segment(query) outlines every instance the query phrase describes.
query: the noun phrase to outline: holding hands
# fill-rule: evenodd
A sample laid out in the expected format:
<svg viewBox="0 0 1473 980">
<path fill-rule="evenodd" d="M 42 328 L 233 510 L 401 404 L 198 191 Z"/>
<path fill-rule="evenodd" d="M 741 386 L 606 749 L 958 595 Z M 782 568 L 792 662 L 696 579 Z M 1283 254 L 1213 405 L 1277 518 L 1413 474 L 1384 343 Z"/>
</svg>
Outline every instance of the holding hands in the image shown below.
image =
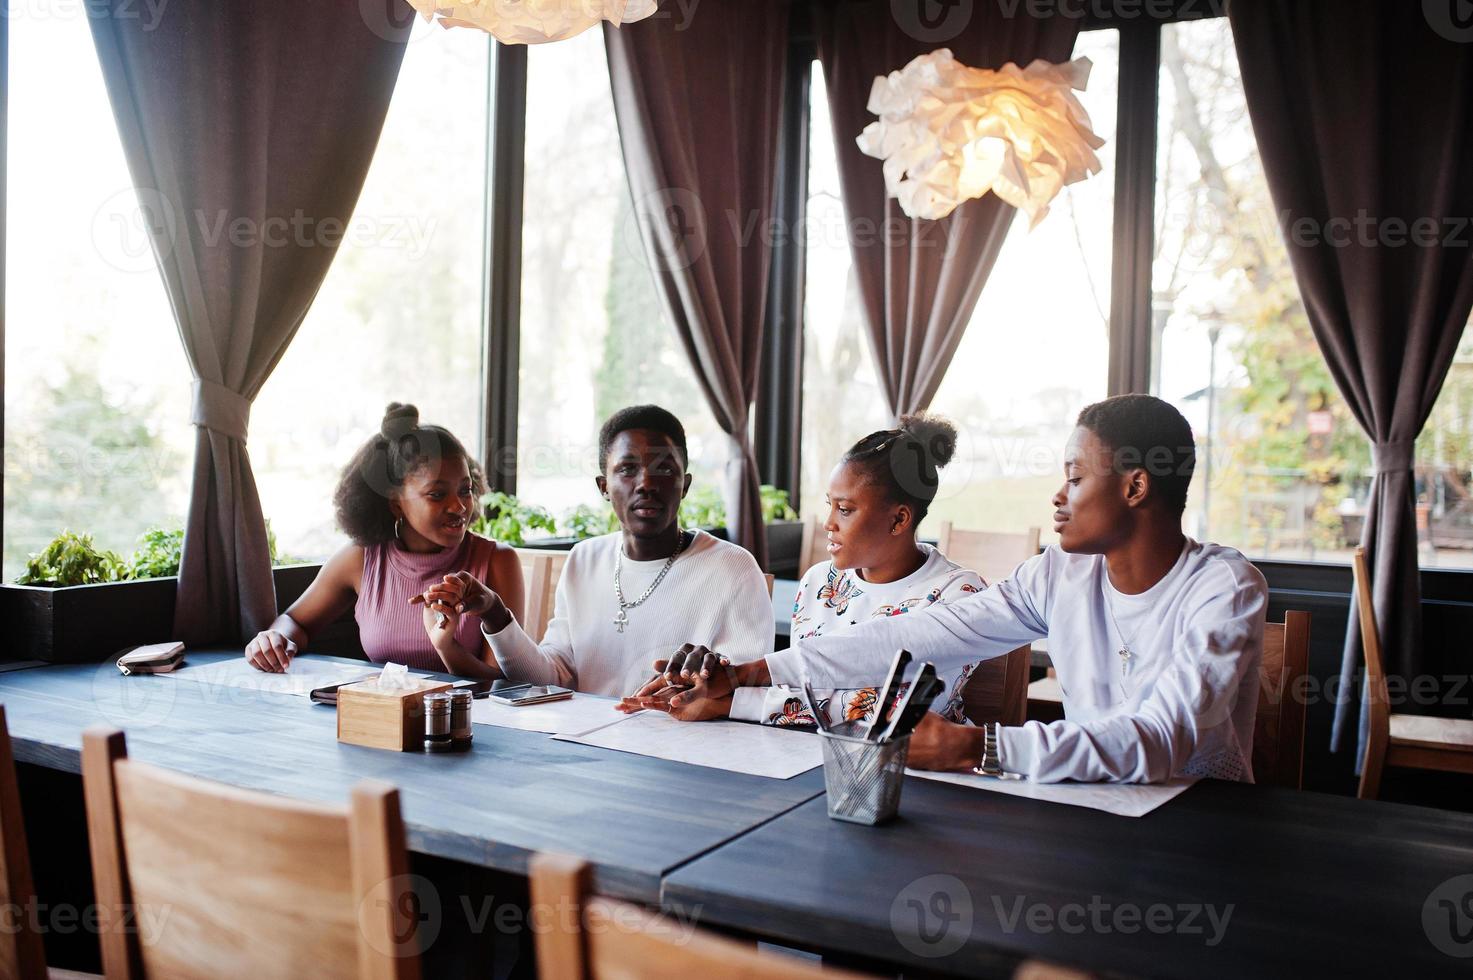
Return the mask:
<svg viewBox="0 0 1473 980">
<path fill-rule="evenodd" d="M 617 709 L 625 713 L 633 713 L 643 710 L 662 710 L 681 721 L 698 721 L 729 717 L 733 692 L 740 683 L 737 670 L 727 658 L 699 645 L 685 644 L 668 660 L 656 660 L 653 665 L 658 674 L 637 691 L 622 700 Z"/>
</svg>

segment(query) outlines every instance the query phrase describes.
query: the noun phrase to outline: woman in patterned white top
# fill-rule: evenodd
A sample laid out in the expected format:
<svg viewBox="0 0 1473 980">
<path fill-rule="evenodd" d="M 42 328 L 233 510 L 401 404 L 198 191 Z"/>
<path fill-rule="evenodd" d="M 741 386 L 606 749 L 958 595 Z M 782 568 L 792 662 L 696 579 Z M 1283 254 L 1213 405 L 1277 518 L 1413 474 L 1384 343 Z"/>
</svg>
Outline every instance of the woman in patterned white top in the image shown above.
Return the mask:
<svg viewBox="0 0 1473 980">
<path fill-rule="evenodd" d="M 829 512 L 825 526 L 831 558 L 810 568 L 800 584 L 792 616 L 792 640 L 837 634 L 869 619 L 901 615 L 983 590 L 985 583 L 976 573 L 959 567 L 931 546 L 918 542 L 917 530 L 937 492 L 938 470 L 951 460 L 956 446 L 956 428 L 948 421 L 922 414 L 903 417 L 898 428 L 873 432 L 851 447 L 831 474 L 827 497 Z M 731 719 L 775 725 L 816 725 L 813 712 L 802 691 L 784 687 L 738 688 L 730 702 L 722 706 Z M 820 709 L 832 723 L 870 719 L 874 715 L 878 693 L 871 687 L 852 690 L 816 691 Z M 949 719 L 963 722 L 961 688 L 975 667 L 972 663 L 941 677 L 948 684 L 935 709 Z M 641 699 L 640 707 L 670 707 L 657 697 Z M 700 719 L 717 716 L 703 710 Z"/>
</svg>

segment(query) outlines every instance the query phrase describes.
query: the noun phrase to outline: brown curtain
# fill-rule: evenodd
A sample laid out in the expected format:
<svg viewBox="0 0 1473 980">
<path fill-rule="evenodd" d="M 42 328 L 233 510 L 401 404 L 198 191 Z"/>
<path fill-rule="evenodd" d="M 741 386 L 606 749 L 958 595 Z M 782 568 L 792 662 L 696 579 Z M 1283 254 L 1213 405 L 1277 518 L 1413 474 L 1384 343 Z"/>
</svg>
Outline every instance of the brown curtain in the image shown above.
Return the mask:
<svg viewBox="0 0 1473 980">
<path fill-rule="evenodd" d="M 1413 446 L 1434 405 L 1473 305 L 1473 249 L 1465 222 L 1473 212 L 1473 46 L 1439 34 L 1419 4 L 1388 0 L 1234 0 L 1230 13 L 1250 114 L 1309 320 L 1339 388 L 1372 443 L 1374 472 L 1362 542 L 1371 559 L 1376 610 L 1389 672 L 1408 678 L 1423 672 L 1419 580 L 1414 501 Z M 1342 664 L 1342 691 L 1351 691 L 1360 657 L 1359 620 L 1352 614 Z M 1359 705 L 1344 697 L 1338 704 L 1331 745 L 1339 748 Z M 1359 744 L 1363 749 L 1366 718 L 1361 711 Z"/>
<path fill-rule="evenodd" d="M 195 462 L 176 609 L 175 635 L 190 643 L 237 639 L 269 624 L 276 612 L 265 525 L 245 443 L 250 405 L 287 347 L 327 272 L 368 170 L 402 59 L 410 20 L 400 0 L 217 0 L 171 3 L 155 19 L 139 17 L 129 0 L 88 0 L 90 23 L 132 178 L 137 189 L 194 381 Z"/>
<path fill-rule="evenodd" d="M 959 61 L 972 67 L 997 68 L 1010 61 L 1025 66 L 1037 57 L 1057 64 L 1069 60 L 1081 22 L 1077 16 L 1030 16 L 1024 8 L 992 3 L 937 5 L 931 0 L 822 0 L 817 9 L 819 52 L 825 78 L 853 260 L 878 376 L 893 417 L 925 409 L 936 394 L 1011 226 L 1015 210 L 991 194 L 964 204 L 942 221 L 910 220 L 885 193 L 881 161 L 862 154 L 854 140 L 875 117 L 866 107 L 874 78 L 902 68 L 917 56 L 948 46 Z"/>
<path fill-rule="evenodd" d="M 622 148 L 645 256 L 716 421 L 732 440 L 726 491 L 729 536 L 767 566 L 757 466 L 749 425 L 761 356 L 773 213 L 775 161 L 788 30 L 788 9 L 785 0 L 724 0 L 700 5 L 686 23 L 671 6 L 644 21 L 604 30 L 613 95 Z"/>
</svg>

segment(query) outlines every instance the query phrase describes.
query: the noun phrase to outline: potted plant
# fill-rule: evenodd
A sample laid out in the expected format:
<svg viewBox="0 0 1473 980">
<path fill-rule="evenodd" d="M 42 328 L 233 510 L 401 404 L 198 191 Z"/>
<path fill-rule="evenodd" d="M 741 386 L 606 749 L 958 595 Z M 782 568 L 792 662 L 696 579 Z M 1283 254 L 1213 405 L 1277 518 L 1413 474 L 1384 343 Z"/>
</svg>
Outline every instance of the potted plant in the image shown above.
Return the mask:
<svg viewBox="0 0 1473 980">
<path fill-rule="evenodd" d="M 182 529 L 151 528 L 140 536 L 137 549 L 126 559 L 111 551 L 97 548 L 91 535 L 64 530 L 41 551 L 32 555 L 17 582 L 0 585 L 0 608 L 7 622 L 19 628 L 15 640 L 3 656 L 8 660 L 40 660 L 52 662 L 96 662 L 126 647 L 172 639 L 175 601 L 184 534 Z M 298 595 L 318 570 L 316 564 L 274 568 L 278 597 L 301 579 Z M 267 536 L 273 567 L 294 561 L 278 555 L 276 539 L 267 521 Z"/>
<path fill-rule="evenodd" d="M 142 546 L 131 561 L 95 546 L 91 536 L 64 531 L 44 549 L 31 557 L 18 582 L 0 587 L 0 607 L 14 631 L 15 643 L 7 651 L 7 659 L 64 662 L 93 662 L 128 646 L 168 640 L 172 631 L 178 559 L 168 566 L 166 531 L 147 531 Z"/>
</svg>

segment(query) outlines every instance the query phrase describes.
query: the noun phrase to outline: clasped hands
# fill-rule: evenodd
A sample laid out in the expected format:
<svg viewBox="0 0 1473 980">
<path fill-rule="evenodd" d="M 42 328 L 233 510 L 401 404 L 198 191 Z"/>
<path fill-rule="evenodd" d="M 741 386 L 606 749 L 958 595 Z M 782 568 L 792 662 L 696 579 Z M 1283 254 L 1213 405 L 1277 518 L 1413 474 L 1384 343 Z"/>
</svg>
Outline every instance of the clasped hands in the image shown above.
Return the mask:
<svg viewBox="0 0 1473 980">
<path fill-rule="evenodd" d="M 756 679 L 742 677 L 742 673 L 758 670 L 758 665 L 734 666 L 729 659 L 701 645 L 685 644 L 668 659 L 656 660 L 653 665 L 656 675 L 633 694 L 623 699 L 616 707 L 619 711 L 630 714 L 644 710 L 661 710 L 682 721 L 698 721 L 729 717 L 734 689 L 745 684 L 757 683 Z"/>
<path fill-rule="evenodd" d="M 669 659 L 654 662 L 655 676 L 632 695 L 626 697 L 615 707 L 628 715 L 643 710 L 661 710 L 680 721 L 701 721 L 729 717 L 735 688 L 742 686 L 760 686 L 772 683 L 765 660 L 739 665 L 703 646 L 685 644 Z M 947 721 L 935 712 L 927 712 L 911 736 L 908 765 L 919 770 L 968 771 L 980 760 L 982 728 Z"/>
</svg>

